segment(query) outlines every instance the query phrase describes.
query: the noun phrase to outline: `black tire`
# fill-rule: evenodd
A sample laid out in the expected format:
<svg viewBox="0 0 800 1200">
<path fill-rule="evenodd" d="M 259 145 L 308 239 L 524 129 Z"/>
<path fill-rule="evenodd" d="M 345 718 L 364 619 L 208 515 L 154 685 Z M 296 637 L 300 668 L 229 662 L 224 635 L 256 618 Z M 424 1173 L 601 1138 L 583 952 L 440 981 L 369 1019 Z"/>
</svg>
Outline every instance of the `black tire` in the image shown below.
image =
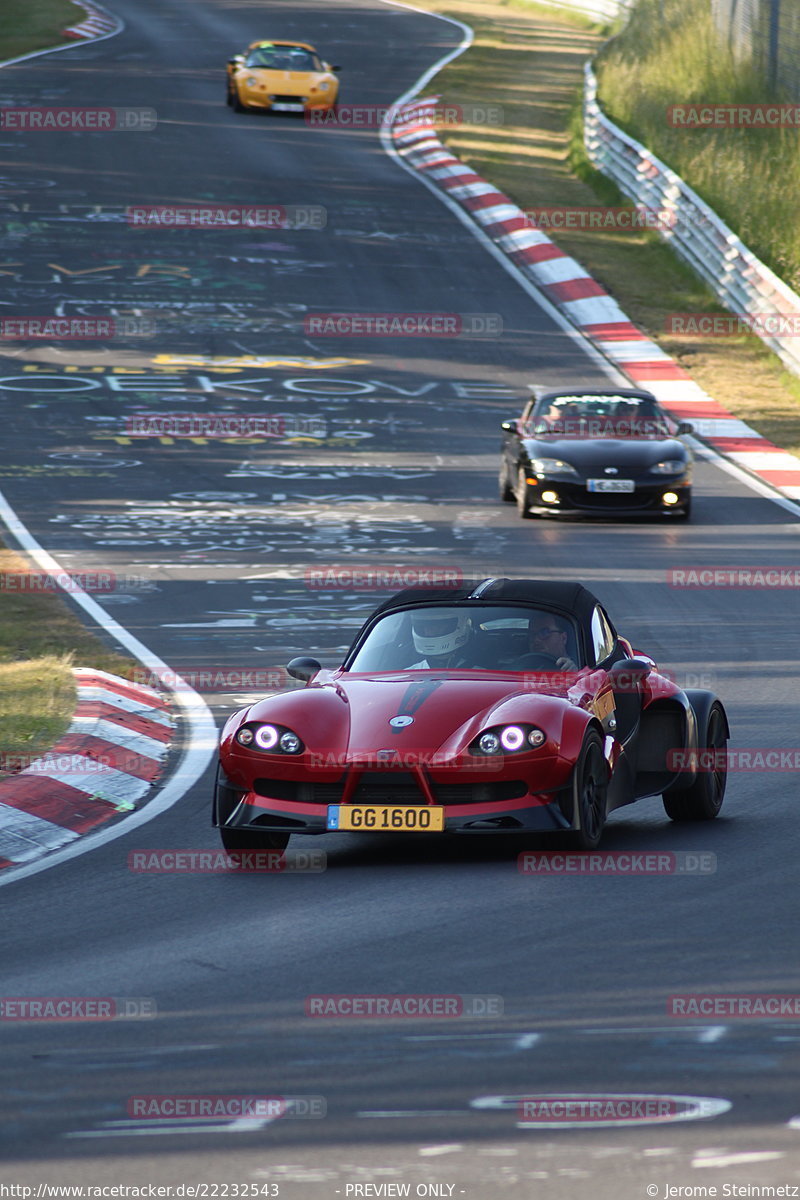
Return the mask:
<svg viewBox="0 0 800 1200">
<path fill-rule="evenodd" d="M 574 848 L 587 851 L 596 848 L 601 839 L 606 819 L 607 790 L 608 786 L 608 768 L 604 757 L 601 737 L 595 729 L 590 729 L 586 733 L 579 757 L 574 770 L 572 780 L 573 820 L 577 819 L 581 827 L 569 833 L 569 842 Z"/>
<path fill-rule="evenodd" d="M 527 472 L 524 467 L 519 466 L 517 476 L 517 485 L 515 496 L 518 514 L 523 519 L 530 519 L 533 515 L 530 510 L 530 491 L 526 477 Z"/>
<path fill-rule="evenodd" d="M 231 91 L 231 98 L 230 102 L 235 112 L 240 113 L 249 111 L 247 106 L 242 103 L 238 89 L 234 81 Z"/>
<path fill-rule="evenodd" d="M 670 792 L 662 796 L 665 811 L 671 820 L 678 822 L 700 821 L 714 819 L 720 811 L 725 793 L 727 774 L 727 721 L 721 704 L 717 700 L 711 706 L 703 735 L 698 738 L 700 750 L 719 752 L 715 756 L 715 770 L 698 770 L 695 781 L 685 790 Z"/>
<path fill-rule="evenodd" d="M 501 501 L 507 503 L 512 503 L 516 500 L 514 490 L 509 481 L 508 476 L 508 466 L 504 456 L 499 469 L 498 484 L 499 496 Z"/>
<path fill-rule="evenodd" d="M 225 827 L 222 822 L 226 821 L 241 798 L 242 792 L 237 792 L 229 783 L 220 764 L 218 763 L 215 788 L 213 812 L 214 823 L 218 825 L 222 844 L 226 850 L 237 851 L 284 850 L 288 843 L 290 834 L 273 833 Z"/>
</svg>

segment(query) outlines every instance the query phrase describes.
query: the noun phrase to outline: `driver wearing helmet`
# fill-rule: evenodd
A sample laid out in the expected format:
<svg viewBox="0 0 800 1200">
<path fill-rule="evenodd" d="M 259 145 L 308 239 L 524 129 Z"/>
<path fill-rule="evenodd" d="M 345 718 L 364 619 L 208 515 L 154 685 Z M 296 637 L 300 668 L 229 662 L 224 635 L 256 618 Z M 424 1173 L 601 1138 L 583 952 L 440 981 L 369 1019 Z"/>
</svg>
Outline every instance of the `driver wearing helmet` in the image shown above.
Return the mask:
<svg viewBox="0 0 800 1200">
<path fill-rule="evenodd" d="M 472 622 L 468 613 L 445 609 L 439 610 L 434 609 L 413 613 L 411 619 L 413 643 L 416 651 L 423 656 L 421 660 L 412 664 L 408 669 L 445 669 L 476 666 L 475 639 Z"/>
</svg>

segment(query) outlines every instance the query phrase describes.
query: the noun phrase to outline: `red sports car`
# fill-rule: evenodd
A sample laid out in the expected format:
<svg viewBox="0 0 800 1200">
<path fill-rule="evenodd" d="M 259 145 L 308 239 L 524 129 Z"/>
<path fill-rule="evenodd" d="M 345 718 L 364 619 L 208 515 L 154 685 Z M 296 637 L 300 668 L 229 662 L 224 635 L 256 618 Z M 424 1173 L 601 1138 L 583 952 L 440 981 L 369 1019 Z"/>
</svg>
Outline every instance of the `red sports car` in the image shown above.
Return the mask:
<svg viewBox="0 0 800 1200">
<path fill-rule="evenodd" d="M 598 600 L 579 583 L 491 578 L 474 587 L 406 589 L 381 604 L 363 626 L 340 668 L 326 671 L 314 658 L 294 658 L 287 669 L 307 686 L 266 698 L 232 715 L 223 729 L 213 819 L 228 850 L 283 849 L 291 833 L 316 834 L 345 831 L 384 833 L 411 831 L 476 835 L 569 831 L 576 846 L 589 850 L 598 844 L 608 812 L 646 796 L 662 795 L 667 814 L 676 821 L 715 818 L 725 793 L 728 722 L 722 703 L 711 691 L 681 689 L 618 634 Z"/>
</svg>

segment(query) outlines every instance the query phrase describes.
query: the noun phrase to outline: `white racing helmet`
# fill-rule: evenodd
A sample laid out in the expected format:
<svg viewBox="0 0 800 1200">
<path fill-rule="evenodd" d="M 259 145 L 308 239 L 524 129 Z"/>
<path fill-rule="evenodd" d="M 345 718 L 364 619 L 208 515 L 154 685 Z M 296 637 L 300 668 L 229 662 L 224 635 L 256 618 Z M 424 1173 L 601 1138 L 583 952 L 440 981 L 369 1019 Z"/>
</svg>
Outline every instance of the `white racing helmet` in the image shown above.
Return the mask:
<svg viewBox="0 0 800 1200">
<path fill-rule="evenodd" d="M 412 632 L 415 649 L 427 658 L 446 656 L 465 645 L 469 639 L 471 631 L 471 621 L 468 613 L 447 609 L 438 610 L 433 609 L 414 613 L 412 617 Z"/>
</svg>

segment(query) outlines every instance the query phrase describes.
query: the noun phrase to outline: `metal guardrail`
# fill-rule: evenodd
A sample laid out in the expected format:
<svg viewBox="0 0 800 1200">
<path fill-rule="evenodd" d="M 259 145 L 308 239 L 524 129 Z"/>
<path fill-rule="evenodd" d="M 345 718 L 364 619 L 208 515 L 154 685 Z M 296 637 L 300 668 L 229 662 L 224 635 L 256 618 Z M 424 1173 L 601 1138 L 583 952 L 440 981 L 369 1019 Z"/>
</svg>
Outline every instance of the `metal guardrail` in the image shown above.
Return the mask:
<svg viewBox="0 0 800 1200">
<path fill-rule="evenodd" d="M 724 307 L 737 315 L 744 314 L 753 320 L 754 331 L 794 374 L 800 374 L 800 337 L 791 335 L 800 332 L 800 296 L 760 261 L 708 205 L 675 173 L 650 151 L 615 125 L 601 110 L 597 101 L 597 81 L 590 62 L 585 67 L 584 110 L 584 139 L 588 157 L 597 169 L 612 179 L 629 198 L 646 209 L 666 213 L 667 228 L 659 230 L 660 235 L 710 285 Z M 789 328 L 783 336 L 777 330 Z"/>
</svg>

